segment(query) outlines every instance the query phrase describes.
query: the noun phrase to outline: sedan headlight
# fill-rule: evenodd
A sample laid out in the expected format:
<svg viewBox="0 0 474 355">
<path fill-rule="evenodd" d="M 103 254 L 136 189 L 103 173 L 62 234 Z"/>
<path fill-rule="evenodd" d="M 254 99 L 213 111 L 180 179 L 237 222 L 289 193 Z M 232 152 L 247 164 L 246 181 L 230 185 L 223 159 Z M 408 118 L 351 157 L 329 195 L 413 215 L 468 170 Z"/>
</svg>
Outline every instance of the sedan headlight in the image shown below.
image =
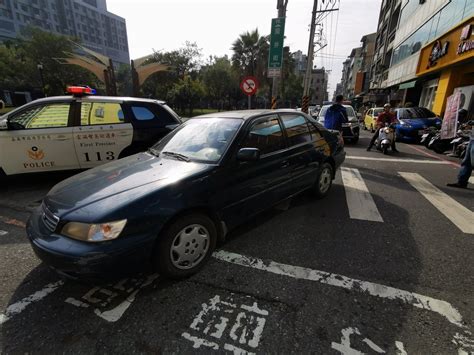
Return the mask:
<svg viewBox="0 0 474 355">
<path fill-rule="evenodd" d="M 400 120 L 400 125 L 404 128 L 412 128 L 412 125 L 408 123 L 403 121 L 404 120 Z"/>
<path fill-rule="evenodd" d="M 97 224 L 90 224 L 78 222 L 69 222 L 62 228 L 61 233 L 66 236 L 79 240 L 90 242 L 99 242 L 111 240 L 115 239 L 119 236 L 128 221 L 125 219 L 121 220 L 112 222 Z"/>
</svg>

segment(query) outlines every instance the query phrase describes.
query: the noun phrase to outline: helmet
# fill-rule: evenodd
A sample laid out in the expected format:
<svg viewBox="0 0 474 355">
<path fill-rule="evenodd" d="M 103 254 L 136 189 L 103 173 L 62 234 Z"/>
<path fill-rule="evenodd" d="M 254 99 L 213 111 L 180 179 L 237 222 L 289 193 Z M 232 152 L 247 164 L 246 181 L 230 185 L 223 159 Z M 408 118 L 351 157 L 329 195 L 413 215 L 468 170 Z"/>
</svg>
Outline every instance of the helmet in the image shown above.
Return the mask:
<svg viewBox="0 0 474 355">
<path fill-rule="evenodd" d="M 386 108 L 386 107 L 390 108 L 392 106 L 388 103 L 386 103 L 386 105 L 385 103 L 383 107 Z"/>
</svg>

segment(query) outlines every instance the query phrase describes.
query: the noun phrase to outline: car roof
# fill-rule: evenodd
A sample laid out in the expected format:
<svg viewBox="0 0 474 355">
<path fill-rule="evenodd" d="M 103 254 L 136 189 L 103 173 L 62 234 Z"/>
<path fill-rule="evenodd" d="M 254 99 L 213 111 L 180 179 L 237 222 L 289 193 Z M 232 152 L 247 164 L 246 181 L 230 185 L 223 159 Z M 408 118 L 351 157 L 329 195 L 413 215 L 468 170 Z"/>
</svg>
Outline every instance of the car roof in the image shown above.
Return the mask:
<svg viewBox="0 0 474 355">
<path fill-rule="evenodd" d="M 298 113 L 302 112 L 294 109 L 278 109 L 274 110 L 270 109 L 256 109 L 252 110 L 228 111 L 221 112 L 217 112 L 193 117 L 192 119 L 199 118 L 230 118 L 247 120 L 255 117 L 267 114 L 276 113 Z"/>
<path fill-rule="evenodd" d="M 93 101 L 108 102 L 117 102 L 132 101 L 141 102 L 154 103 L 165 104 L 165 101 L 144 98 L 130 97 L 101 96 L 89 95 L 85 95 L 83 96 L 56 96 L 43 98 L 32 101 L 29 103 L 40 103 L 57 102 L 61 102 L 77 100 L 85 100 L 95 102 Z"/>
</svg>

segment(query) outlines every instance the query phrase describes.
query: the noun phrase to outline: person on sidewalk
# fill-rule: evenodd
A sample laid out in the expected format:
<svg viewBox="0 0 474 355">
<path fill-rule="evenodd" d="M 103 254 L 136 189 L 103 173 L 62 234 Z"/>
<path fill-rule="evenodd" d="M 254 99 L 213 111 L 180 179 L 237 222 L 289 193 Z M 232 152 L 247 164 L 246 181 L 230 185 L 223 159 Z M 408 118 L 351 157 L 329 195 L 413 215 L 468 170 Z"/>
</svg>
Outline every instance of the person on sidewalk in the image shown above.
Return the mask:
<svg viewBox="0 0 474 355">
<path fill-rule="evenodd" d="M 462 162 L 461 161 L 461 166 L 460 170 L 458 174 L 458 181 L 454 183 L 448 183 L 447 186 L 459 188 L 467 188 L 468 181 L 472 173 L 474 162 L 474 121 L 470 121 L 468 123 L 471 127 L 471 135 L 469 144 L 466 150 L 465 156 Z"/>
<path fill-rule="evenodd" d="M 384 111 L 379 114 L 376 121 L 377 128 L 375 131 L 374 135 L 371 140 L 369 146 L 367 147 L 367 151 L 370 151 L 372 147 L 375 143 L 379 135 L 379 130 L 384 127 L 386 123 L 390 124 L 392 123 L 396 123 L 397 121 L 395 114 L 395 113 L 391 112 L 391 107 L 389 103 L 384 104 Z M 392 142 L 392 144 L 391 148 L 393 152 L 398 152 L 397 148 L 396 150 L 395 138 Z"/>
<path fill-rule="evenodd" d="M 334 130 L 342 131 L 342 124 L 348 122 L 348 117 L 346 109 L 342 104 L 343 100 L 343 95 L 337 95 L 334 103 L 327 110 L 325 114 L 324 123 L 325 128 L 329 129 Z"/>
</svg>

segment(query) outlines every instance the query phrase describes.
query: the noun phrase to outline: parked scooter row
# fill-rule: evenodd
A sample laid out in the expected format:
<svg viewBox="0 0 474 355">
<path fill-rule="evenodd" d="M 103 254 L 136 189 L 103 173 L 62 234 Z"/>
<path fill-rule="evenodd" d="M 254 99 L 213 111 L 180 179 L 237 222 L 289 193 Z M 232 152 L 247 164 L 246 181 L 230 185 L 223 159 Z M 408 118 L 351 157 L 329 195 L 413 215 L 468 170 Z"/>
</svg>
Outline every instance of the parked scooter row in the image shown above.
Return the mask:
<svg viewBox="0 0 474 355">
<path fill-rule="evenodd" d="M 421 139 L 421 143 L 425 145 L 428 148 L 434 151 L 439 154 L 443 154 L 447 152 L 447 154 L 458 157 L 463 158 L 468 144 L 470 139 L 470 127 L 474 122 L 474 121 L 470 121 L 470 122 L 460 125 L 455 137 L 446 139 L 441 138 L 441 131 L 434 128 L 430 128 L 426 130 Z"/>
</svg>

